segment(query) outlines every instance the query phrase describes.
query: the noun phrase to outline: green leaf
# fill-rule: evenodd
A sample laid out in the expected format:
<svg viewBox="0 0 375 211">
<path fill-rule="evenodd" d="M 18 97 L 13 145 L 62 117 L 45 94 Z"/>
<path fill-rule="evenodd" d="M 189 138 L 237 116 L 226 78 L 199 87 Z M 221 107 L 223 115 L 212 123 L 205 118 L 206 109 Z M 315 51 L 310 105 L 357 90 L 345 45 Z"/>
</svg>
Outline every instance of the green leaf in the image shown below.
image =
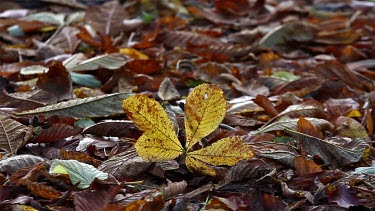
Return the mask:
<svg viewBox="0 0 375 211">
<path fill-rule="evenodd" d="M 362 174 L 375 175 L 375 161 L 374 163 L 373 161 L 372 166 L 368 167 L 360 167 L 356 168 L 354 172 L 351 174 Z"/>
<path fill-rule="evenodd" d="M 76 118 L 95 117 L 100 117 L 118 114 L 122 114 L 121 101 L 134 94 L 128 93 L 114 93 L 116 94 L 111 94 L 94 97 L 87 97 L 89 98 L 71 100 L 54 104 L 28 111 L 17 113 L 14 115 L 20 116 L 35 115 L 42 114 L 47 116 L 58 115 L 68 116 Z"/>
<path fill-rule="evenodd" d="M 78 187 L 82 189 L 88 188 L 95 178 L 97 178 L 101 180 L 105 180 L 108 178 L 108 174 L 98 170 L 93 166 L 88 164 L 82 163 L 78 161 L 74 160 L 54 160 L 51 165 L 49 173 L 52 174 L 68 174 L 72 184 L 77 184 L 79 182 Z"/>
<path fill-rule="evenodd" d="M 65 21 L 64 20 L 66 15 L 62 13 L 56 14 L 49 12 L 38 12 L 40 13 L 35 13 L 22 18 L 22 20 L 33 21 L 38 21 L 51 24 L 58 25 L 63 25 Z"/>
<path fill-rule="evenodd" d="M 77 127 L 83 128 L 87 128 L 95 124 L 95 123 L 92 119 L 86 118 L 84 118 L 79 120 L 75 122 L 74 121 L 74 126 Z"/>
<path fill-rule="evenodd" d="M 82 85 L 88 87 L 93 88 L 97 88 L 101 86 L 102 85 L 101 81 L 100 81 L 93 76 L 94 75 L 88 74 L 84 74 L 76 73 L 72 71 L 68 72 L 70 73 L 71 78 L 74 83 Z"/>
<path fill-rule="evenodd" d="M 285 71 L 278 71 L 274 73 L 273 72 L 272 77 L 274 77 L 278 78 L 289 81 L 294 81 L 300 78 L 300 77 L 295 75 L 292 73 Z"/>
</svg>

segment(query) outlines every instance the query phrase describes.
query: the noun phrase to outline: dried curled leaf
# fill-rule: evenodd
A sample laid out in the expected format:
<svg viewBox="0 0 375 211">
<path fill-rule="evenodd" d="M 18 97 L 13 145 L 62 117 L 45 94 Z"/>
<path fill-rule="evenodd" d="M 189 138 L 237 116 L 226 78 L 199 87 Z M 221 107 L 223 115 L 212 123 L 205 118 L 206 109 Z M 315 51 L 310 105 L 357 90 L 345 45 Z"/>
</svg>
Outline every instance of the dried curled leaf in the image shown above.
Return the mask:
<svg viewBox="0 0 375 211">
<path fill-rule="evenodd" d="M 148 161 L 164 161 L 176 158 L 178 156 L 183 153 L 183 148 L 176 135 L 172 122 L 163 108 L 158 102 L 143 95 L 135 95 L 124 100 L 122 105 L 124 110 L 139 128 L 145 132 L 138 140 L 135 145 L 138 154 L 144 159 Z"/>
<path fill-rule="evenodd" d="M 225 115 L 226 109 L 226 101 L 222 90 L 218 87 L 214 85 L 202 84 L 194 89 L 188 96 L 186 100 L 185 109 L 185 116 L 186 142 L 186 149 L 187 151 L 196 143 L 209 134 L 215 130 L 223 119 Z"/>
</svg>

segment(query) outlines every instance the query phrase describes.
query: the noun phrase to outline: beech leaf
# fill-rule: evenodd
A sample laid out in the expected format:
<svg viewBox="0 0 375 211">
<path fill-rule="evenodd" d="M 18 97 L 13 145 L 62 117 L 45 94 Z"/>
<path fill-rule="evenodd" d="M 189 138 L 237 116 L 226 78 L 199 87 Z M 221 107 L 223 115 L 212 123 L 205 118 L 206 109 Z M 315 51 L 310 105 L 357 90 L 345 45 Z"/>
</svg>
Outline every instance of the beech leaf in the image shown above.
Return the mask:
<svg viewBox="0 0 375 211">
<path fill-rule="evenodd" d="M 12 154 L 12 155 L 16 155 L 17 150 L 24 144 L 25 140 L 26 130 L 27 132 L 28 127 L 14 120 L 7 116 L 3 115 L 0 114 L 0 149 Z"/>
</svg>

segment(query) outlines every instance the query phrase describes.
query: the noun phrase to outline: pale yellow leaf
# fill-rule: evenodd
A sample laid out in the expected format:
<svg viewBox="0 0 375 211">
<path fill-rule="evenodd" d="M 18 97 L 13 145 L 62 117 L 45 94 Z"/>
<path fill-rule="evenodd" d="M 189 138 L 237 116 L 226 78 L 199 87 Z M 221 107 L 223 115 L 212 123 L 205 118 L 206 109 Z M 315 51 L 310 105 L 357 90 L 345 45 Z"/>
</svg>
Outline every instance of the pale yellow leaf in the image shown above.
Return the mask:
<svg viewBox="0 0 375 211">
<path fill-rule="evenodd" d="M 218 141 L 207 147 L 194 151 L 187 153 L 187 157 L 196 159 L 209 164 L 216 166 L 221 165 L 225 165 L 232 166 L 238 163 L 239 161 L 251 158 L 254 154 L 250 146 L 244 143 L 242 139 L 236 135 L 232 137 L 224 138 Z"/>
<path fill-rule="evenodd" d="M 188 96 L 186 100 L 185 109 L 185 118 L 186 140 L 186 150 L 188 151 L 195 144 L 203 138 L 215 130 L 223 119 L 226 111 L 226 101 L 223 93 L 221 89 L 214 85 L 207 84 L 203 84 L 196 87 Z"/>
<path fill-rule="evenodd" d="M 143 159 L 147 161 L 154 162 L 159 162 L 171 160 L 177 157 L 182 154 L 183 150 L 173 142 L 166 140 L 154 138 L 151 138 L 144 134 L 137 141 L 135 145 L 136 150 L 139 156 Z"/>
</svg>

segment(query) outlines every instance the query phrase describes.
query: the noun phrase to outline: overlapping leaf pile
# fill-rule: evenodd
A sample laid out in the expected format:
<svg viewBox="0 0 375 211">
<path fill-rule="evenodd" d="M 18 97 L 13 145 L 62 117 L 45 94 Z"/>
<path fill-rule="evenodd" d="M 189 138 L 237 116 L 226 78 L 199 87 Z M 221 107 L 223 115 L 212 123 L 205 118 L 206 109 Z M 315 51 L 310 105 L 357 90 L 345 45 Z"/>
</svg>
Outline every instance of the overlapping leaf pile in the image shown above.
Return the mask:
<svg viewBox="0 0 375 211">
<path fill-rule="evenodd" d="M 187 210 L 210 209 L 230 210 L 345 209 L 375 209 L 375 153 L 374 149 L 375 67 L 375 5 L 373 1 L 337 1 L 331 0 L 295 1 L 233 0 L 118 1 L 58 0 L 12 1 L 2 0 L 0 6 L 0 210 L 37 210 L 151 210 L 172 209 Z"/>
</svg>

